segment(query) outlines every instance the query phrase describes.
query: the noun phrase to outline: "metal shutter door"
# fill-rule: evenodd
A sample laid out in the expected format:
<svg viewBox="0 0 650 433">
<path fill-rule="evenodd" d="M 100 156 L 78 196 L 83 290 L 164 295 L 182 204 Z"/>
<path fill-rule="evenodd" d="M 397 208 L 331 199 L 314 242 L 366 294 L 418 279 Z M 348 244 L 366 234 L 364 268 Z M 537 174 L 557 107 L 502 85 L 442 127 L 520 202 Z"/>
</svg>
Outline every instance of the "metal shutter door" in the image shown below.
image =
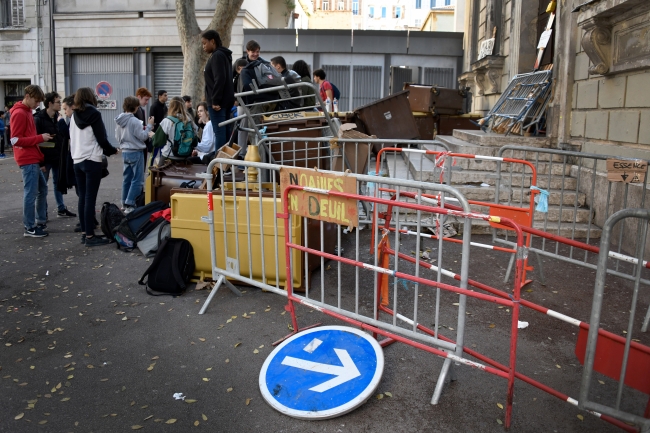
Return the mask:
<svg viewBox="0 0 650 433">
<path fill-rule="evenodd" d="M 344 111 L 348 110 L 350 93 L 350 66 L 344 65 L 322 65 L 321 67 L 326 73 L 326 80 L 335 85 L 339 89 L 341 97 L 338 102 L 339 110 Z"/>
<path fill-rule="evenodd" d="M 134 94 L 133 67 L 133 54 L 79 54 L 70 56 L 71 60 L 71 89 L 67 89 L 66 93 L 70 94 L 82 87 L 90 87 L 93 92 L 100 81 L 110 82 L 113 92 L 109 99 L 116 101 L 116 109 L 100 109 L 107 134 L 107 138 L 112 145 L 117 146 L 117 141 L 115 137 L 115 117 L 122 112 L 123 98 Z"/>
<path fill-rule="evenodd" d="M 158 90 L 167 90 L 169 99 L 175 96 L 182 96 L 181 92 L 183 76 L 183 57 L 181 53 L 178 54 L 162 54 L 154 55 L 154 69 L 153 73 L 154 77 L 154 97 L 156 99 Z"/>
<path fill-rule="evenodd" d="M 457 85 L 455 81 L 454 72 L 454 68 L 424 68 L 424 84 L 453 89 L 457 88 Z"/>
<path fill-rule="evenodd" d="M 354 108 L 366 105 L 379 99 L 382 97 L 382 66 L 353 66 L 354 84 Z"/>
</svg>

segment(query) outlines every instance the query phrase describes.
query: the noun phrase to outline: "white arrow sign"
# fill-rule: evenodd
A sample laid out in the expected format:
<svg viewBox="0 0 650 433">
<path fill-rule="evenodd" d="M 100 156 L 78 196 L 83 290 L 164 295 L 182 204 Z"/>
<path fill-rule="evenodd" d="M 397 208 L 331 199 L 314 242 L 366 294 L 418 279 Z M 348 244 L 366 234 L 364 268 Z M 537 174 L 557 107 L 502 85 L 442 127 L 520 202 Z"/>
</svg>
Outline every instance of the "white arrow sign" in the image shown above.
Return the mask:
<svg viewBox="0 0 650 433">
<path fill-rule="evenodd" d="M 318 363 L 301 359 L 286 356 L 281 364 L 293 367 L 316 372 L 326 374 L 338 376 L 309 389 L 316 392 L 323 392 L 342 384 L 361 375 L 355 364 L 346 350 L 340 349 L 333 349 L 343 365 L 341 366 Z"/>
</svg>

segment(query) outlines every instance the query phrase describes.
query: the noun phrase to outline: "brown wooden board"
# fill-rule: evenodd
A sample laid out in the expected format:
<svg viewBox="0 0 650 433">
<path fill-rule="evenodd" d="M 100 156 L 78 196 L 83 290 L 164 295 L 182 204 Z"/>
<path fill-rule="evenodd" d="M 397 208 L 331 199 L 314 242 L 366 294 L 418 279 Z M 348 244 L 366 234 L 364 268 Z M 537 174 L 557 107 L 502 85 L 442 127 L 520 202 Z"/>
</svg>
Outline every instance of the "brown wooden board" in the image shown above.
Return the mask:
<svg viewBox="0 0 650 433">
<path fill-rule="evenodd" d="M 301 190 L 294 190 L 289 193 L 289 213 L 315 219 L 331 222 L 348 227 L 358 227 L 358 215 L 357 200 Z M 349 176 L 320 172 L 315 170 L 292 167 L 282 167 L 280 171 L 280 183 L 284 198 L 284 191 L 290 185 L 297 185 L 306 187 L 347 193 L 356 194 L 356 179 Z"/>
</svg>

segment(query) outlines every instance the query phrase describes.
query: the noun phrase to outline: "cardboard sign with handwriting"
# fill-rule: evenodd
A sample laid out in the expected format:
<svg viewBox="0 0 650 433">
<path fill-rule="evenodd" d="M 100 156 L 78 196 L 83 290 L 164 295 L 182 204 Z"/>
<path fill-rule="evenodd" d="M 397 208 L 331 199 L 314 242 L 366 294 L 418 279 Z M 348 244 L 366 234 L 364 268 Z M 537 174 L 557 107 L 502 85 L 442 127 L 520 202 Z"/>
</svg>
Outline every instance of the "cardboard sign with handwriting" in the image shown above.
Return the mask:
<svg viewBox="0 0 650 433">
<path fill-rule="evenodd" d="M 608 180 L 613 182 L 636 183 L 644 183 L 648 165 L 647 161 L 639 160 L 607 159 L 607 176 Z"/>
<path fill-rule="evenodd" d="M 300 190 L 293 190 L 288 194 L 289 203 L 288 207 L 289 213 L 305 217 L 334 223 L 348 227 L 358 227 L 358 211 L 356 199 L 346 198 Z M 281 190 L 283 191 L 290 185 L 295 185 L 347 193 L 356 194 L 356 178 L 344 175 L 320 172 L 315 170 L 291 167 L 282 167 L 280 171 Z"/>
</svg>

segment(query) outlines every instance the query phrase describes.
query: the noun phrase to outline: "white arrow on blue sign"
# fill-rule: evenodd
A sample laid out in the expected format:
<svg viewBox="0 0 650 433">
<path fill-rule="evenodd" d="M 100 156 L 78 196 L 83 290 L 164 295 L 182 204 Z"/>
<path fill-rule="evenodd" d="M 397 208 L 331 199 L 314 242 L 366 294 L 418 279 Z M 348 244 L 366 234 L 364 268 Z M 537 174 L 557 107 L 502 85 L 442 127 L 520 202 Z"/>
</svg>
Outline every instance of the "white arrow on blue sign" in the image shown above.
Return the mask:
<svg viewBox="0 0 650 433">
<path fill-rule="evenodd" d="M 273 408 L 292 417 L 304 419 L 324 419 L 336 417 L 351 411 L 364 403 L 375 391 L 383 374 L 384 362 L 382 347 L 374 339 L 359 329 L 340 326 L 326 326 L 308 330 L 295 335 L 285 341 L 274 350 L 265 361 L 260 374 L 259 383 L 263 397 Z"/>
</svg>

